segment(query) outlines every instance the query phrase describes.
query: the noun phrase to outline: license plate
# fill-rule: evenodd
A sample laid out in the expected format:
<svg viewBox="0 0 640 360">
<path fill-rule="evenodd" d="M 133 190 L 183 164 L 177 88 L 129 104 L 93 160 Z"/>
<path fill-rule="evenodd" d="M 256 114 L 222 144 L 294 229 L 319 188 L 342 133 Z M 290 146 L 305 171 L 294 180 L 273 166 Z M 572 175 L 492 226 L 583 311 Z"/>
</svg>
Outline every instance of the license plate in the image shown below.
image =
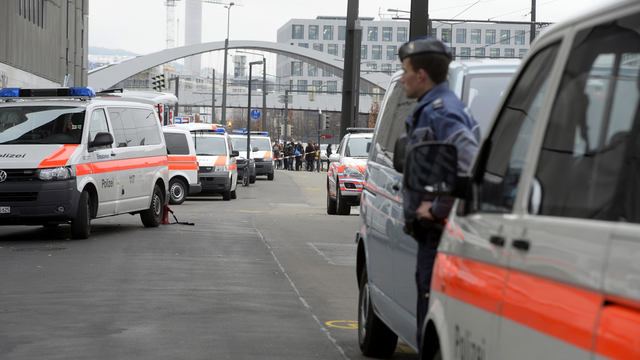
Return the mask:
<svg viewBox="0 0 640 360">
<path fill-rule="evenodd" d="M 6 214 L 10 213 L 10 207 L 8 206 L 0 206 L 0 214 Z"/>
</svg>

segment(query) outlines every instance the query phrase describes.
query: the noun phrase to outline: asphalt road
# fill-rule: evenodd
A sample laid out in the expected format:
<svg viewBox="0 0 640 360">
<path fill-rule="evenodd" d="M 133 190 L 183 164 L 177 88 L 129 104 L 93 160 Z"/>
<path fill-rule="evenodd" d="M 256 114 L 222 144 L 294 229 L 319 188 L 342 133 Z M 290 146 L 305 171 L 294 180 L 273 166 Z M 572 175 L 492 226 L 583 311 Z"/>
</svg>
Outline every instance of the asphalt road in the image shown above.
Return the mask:
<svg viewBox="0 0 640 360">
<path fill-rule="evenodd" d="M 171 206 L 170 224 L 144 229 L 138 216 L 123 215 L 92 221 L 91 236 L 86 240 L 70 240 L 70 226 L 47 229 L 40 227 L 0 227 L 0 359 L 352 359 L 362 359 L 357 340 L 357 310 L 358 292 L 355 274 L 355 233 L 359 227 L 358 208 L 354 207 L 350 216 L 326 215 L 326 173 L 279 171 L 272 182 L 261 176 L 249 187 L 238 187 L 238 199 L 224 202 L 220 196 L 189 198 L 183 205 Z M 400 343 L 392 359 L 418 359 L 404 344 Z"/>
</svg>

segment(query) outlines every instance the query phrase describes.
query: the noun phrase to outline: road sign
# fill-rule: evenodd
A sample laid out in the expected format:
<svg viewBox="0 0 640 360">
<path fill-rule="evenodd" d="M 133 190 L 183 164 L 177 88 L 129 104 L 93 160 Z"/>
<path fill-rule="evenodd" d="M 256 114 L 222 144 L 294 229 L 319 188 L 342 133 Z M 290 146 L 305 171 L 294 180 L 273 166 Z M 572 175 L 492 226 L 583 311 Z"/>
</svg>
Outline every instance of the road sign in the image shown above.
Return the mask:
<svg viewBox="0 0 640 360">
<path fill-rule="evenodd" d="M 291 95 L 286 96 L 284 95 L 279 95 L 279 102 L 282 103 L 291 103 L 292 101 L 293 96 Z"/>
<path fill-rule="evenodd" d="M 320 138 L 323 139 L 330 139 L 333 137 L 330 135 L 321 135 Z"/>
<path fill-rule="evenodd" d="M 256 109 L 253 109 L 250 114 L 252 119 L 256 120 L 260 118 L 261 116 L 261 111 Z"/>
</svg>

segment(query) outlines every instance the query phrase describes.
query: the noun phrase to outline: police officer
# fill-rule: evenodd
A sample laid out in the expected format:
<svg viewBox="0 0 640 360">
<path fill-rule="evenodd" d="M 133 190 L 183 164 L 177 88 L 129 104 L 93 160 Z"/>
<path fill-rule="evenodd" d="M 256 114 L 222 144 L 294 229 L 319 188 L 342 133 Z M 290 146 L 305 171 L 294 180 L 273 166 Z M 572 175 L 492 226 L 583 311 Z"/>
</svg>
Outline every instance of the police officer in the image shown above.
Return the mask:
<svg viewBox="0 0 640 360">
<path fill-rule="evenodd" d="M 399 54 L 404 72 L 401 81 L 408 98 L 418 98 L 418 104 L 406 121 L 408 147 L 422 141 L 439 141 L 455 145 L 458 153 L 458 172 L 467 172 L 478 147 L 480 139 L 480 129 L 463 102 L 449 89 L 446 81 L 449 64 L 451 60 L 451 53 L 443 43 L 433 37 L 422 37 L 411 40 L 400 47 Z M 418 293 L 417 310 L 417 337 L 420 344 L 423 322 L 428 310 L 431 277 L 439 240 L 444 222 L 453 204 L 453 198 L 440 198 L 421 194 L 405 189 L 404 198 L 405 231 L 418 241 L 416 280 Z"/>
</svg>

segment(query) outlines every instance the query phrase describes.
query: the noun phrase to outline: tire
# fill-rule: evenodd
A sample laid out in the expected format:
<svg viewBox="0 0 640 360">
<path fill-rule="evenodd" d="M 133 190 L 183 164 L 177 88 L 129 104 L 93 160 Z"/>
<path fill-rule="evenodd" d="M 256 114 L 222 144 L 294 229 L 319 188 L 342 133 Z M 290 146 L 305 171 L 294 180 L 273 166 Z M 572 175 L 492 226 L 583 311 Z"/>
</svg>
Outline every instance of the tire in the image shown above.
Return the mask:
<svg viewBox="0 0 640 360">
<path fill-rule="evenodd" d="M 439 348 L 436 353 L 434 355 L 432 359 L 433 360 L 442 360 L 442 356 L 441 351 Z"/>
<path fill-rule="evenodd" d="M 361 276 L 358 310 L 358 338 L 360 349 L 365 356 L 377 358 L 388 358 L 395 352 L 398 336 L 394 333 L 375 315 L 371 302 L 367 272 L 365 267 Z"/>
<path fill-rule="evenodd" d="M 164 210 L 164 198 L 163 193 L 158 185 L 156 183 L 152 196 L 151 203 L 149 209 L 145 210 L 140 213 L 140 217 L 142 222 L 145 227 L 158 227 L 161 223 Z"/>
<path fill-rule="evenodd" d="M 339 183 L 337 183 L 337 191 L 336 200 L 337 214 L 340 215 L 350 215 L 351 206 L 347 204 L 346 203 L 340 192 Z"/>
<path fill-rule="evenodd" d="M 237 197 L 237 195 L 236 190 L 232 190 L 234 191 L 231 191 L 230 195 L 231 199 L 236 199 Z"/>
<path fill-rule="evenodd" d="M 271 181 L 274 179 L 274 171 L 273 171 L 267 175 L 268 180 Z"/>
<path fill-rule="evenodd" d="M 250 184 L 254 184 L 256 181 L 256 175 L 252 175 L 254 176 L 250 176 L 249 182 L 250 180 Z"/>
<path fill-rule="evenodd" d="M 183 180 L 177 179 L 172 179 L 170 183 L 170 199 L 169 203 L 173 205 L 180 205 L 185 201 L 187 192 L 187 188 Z"/>
<path fill-rule="evenodd" d="M 71 231 L 73 239 L 87 239 L 90 234 L 90 198 L 89 194 L 86 190 L 82 192 L 79 200 L 77 212 L 76 216 L 71 222 Z"/>
<path fill-rule="evenodd" d="M 249 185 L 249 176 L 246 172 L 243 174 L 242 181 L 242 186 L 246 187 L 247 186 Z"/>
<path fill-rule="evenodd" d="M 335 200 L 331 198 L 329 184 L 328 180 L 327 183 L 327 214 L 334 215 L 336 214 L 336 202 Z"/>
</svg>

